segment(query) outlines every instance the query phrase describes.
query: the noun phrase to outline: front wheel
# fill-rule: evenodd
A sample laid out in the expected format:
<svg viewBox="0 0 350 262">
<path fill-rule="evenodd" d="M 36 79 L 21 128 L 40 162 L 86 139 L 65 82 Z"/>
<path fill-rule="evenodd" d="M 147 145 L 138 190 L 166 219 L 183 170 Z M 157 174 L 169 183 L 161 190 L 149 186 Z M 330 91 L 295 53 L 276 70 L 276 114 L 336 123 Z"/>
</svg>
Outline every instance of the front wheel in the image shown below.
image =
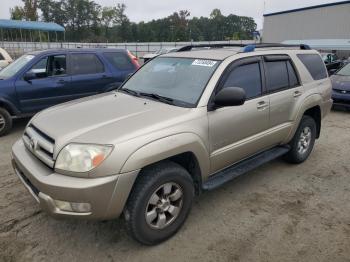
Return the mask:
<svg viewBox="0 0 350 262">
<path fill-rule="evenodd" d="M 185 221 L 190 211 L 194 195 L 194 188 L 192 179 L 188 172 L 178 164 L 168 161 L 147 168 L 140 173 L 128 201 L 125 212 L 127 227 L 132 237 L 139 242 L 146 245 L 154 245 L 166 240 L 175 234 L 181 227 Z"/>
<path fill-rule="evenodd" d="M 0 107 L 0 137 L 5 135 L 11 130 L 12 126 L 12 120 L 11 116 L 7 110 L 3 108 Z"/>
<path fill-rule="evenodd" d="M 317 129 L 315 120 L 309 116 L 303 116 L 303 117 L 297 130 L 290 144 L 291 150 L 286 154 L 285 158 L 288 162 L 292 163 L 297 164 L 304 162 L 309 156 L 313 149 L 316 138 Z"/>
</svg>

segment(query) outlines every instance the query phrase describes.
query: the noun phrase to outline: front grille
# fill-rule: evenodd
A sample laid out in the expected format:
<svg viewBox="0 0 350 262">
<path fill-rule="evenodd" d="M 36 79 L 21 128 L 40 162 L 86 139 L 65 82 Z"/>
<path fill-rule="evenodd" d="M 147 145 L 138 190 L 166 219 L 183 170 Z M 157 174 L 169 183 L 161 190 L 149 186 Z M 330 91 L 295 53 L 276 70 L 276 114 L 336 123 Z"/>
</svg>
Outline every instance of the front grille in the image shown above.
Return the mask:
<svg viewBox="0 0 350 262">
<path fill-rule="evenodd" d="M 23 136 L 23 140 L 25 145 L 27 149 L 33 153 L 36 157 L 52 169 L 54 166 L 53 154 L 55 141 L 37 128 L 33 125 L 31 123 L 26 129 Z"/>
</svg>

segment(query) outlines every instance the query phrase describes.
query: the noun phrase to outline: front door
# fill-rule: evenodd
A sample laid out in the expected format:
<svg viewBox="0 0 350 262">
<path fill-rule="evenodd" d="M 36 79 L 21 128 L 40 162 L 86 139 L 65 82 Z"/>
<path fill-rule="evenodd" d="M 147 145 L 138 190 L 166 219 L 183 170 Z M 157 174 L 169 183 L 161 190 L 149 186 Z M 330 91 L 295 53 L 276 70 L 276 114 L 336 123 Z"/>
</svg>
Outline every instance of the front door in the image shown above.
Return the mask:
<svg viewBox="0 0 350 262">
<path fill-rule="evenodd" d="M 67 73 L 67 69 L 66 54 L 56 54 L 54 55 L 46 56 L 40 59 L 29 71 L 35 75 L 35 78 L 28 81 L 24 80 L 24 76 L 20 77 L 16 82 L 16 90 L 20 103 L 22 112 L 27 113 L 34 113 L 46 108 L 69 100 L 66 93 L 66 89 L 70 83 L 70 77 Z"/>
<path fill-rule="evenodd" d="M 224 74 L 216 92 L 227 87 L 239 87 L 245 89 L 247 100 L 243 106 L 226 107 L 217 109 L 208 113 L 209 129 L 211 173 L 214 173 L 231 165 L 241 160 L 261 151 L 269 146 L 269 142 L 264 139 L 264 133 L 269 127 L 269 108 L 270 102 L 268 96 L 263 95 L 264 77 L 262 69 L 262 64 L 261 57 L 253 57 L 234 62 Z"/>
</svg>

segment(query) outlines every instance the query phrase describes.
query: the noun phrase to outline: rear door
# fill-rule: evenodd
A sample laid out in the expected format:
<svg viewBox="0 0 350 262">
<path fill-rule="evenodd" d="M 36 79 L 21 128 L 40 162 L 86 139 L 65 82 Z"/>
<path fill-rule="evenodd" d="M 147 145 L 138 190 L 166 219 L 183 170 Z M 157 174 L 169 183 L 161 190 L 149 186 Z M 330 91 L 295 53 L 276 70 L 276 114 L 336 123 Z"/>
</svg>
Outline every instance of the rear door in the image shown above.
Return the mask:
<svg viewBox="0 0 350 262">
<path fill-rule="evenodd" d="M 264 57 L 264 66 L 266 78 L 266 91 L 270 99 L 270 115 L 269 126 L 273 134 L 271 143 L 278 144 L 284 140 L 288 136 L 293 124 L 293 111 L 297 108 L 304 91 L 303 87 L 301 84 L 300 79 L 295 68 L 294 64 L 288 55 L 269 55 Z"/>
<path fill-rule="evenodd" d="M 106 86 L 114 81 L 111 77 L 110 73 L 101 60 L 97 54 L 91 52 L 89 53 L 70 53 L 70 71 L 72 76 L 71 83 L 71 88 L 70 92 L 80 97 L 92 95 L 100 93 L 105 91 Z"/>
<path fill-rule="evenodd" d="M 70 100 L 69 96 L 67 93 L 67 89 L 70 83 L 70 77 L 67 72 L 67 57 L 66 53 L 58 53 L 53 55 L 48 55 L 40 58 L 27 72 L 30 71 L 35 74 L 36 78 L 29 81 L 24 80 L 24 74 L 16 80 L 15 85 L 22 112 L 29 113 L 33 113 L 54 105 Z"/>
</svg>

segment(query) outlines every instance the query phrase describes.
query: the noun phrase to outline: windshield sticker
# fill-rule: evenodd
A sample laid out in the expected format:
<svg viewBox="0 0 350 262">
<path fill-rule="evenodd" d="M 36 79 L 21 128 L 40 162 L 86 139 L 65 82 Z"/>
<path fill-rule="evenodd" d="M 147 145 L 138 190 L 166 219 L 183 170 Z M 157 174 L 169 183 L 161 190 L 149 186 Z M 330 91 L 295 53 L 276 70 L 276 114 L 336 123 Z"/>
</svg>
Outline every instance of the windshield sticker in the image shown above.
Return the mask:
<svg viewBox="0 0 350 262">
<path fill-rule="evenodd" d="M 217 62 L 218 61 L 206 60 L 202 60 L 196 59 L 192 64 L 192 65 L 197 66 L 213 67 Z"/>
</svg>

